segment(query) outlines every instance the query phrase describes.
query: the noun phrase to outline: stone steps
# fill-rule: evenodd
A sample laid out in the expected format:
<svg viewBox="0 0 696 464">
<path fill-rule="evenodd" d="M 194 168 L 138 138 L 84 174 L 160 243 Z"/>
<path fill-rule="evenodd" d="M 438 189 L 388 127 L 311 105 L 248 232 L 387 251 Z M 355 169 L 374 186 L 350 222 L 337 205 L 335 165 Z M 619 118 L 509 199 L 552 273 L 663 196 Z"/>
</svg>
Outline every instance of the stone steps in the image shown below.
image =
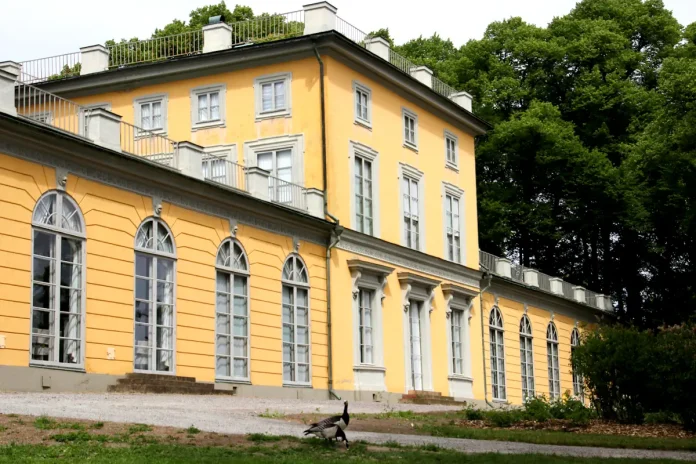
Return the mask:
<svg viewBox="0 0 696 464">
<path fill-rule="evenodd" d="M 411 390 L 400 399 L 400 403 L 419 404 L 424 405 L 433 404 L 446 405 L 461 406 L 465 406 L 467 402 L 456 401 L 453 397 L 445 396 L 438 392 L 418 391 Z"/>
<path fill-rule="evenodd" d="M 171 394 L 194 394 L 201 395 L 224 394 L 233 394 L 232 391 L 215 390 L 213 383 L 197 383 L 193 377 L 172 376 L 159 374 L 129 373 L 126 377 L 118 380 L 116 385 L 112 385 L 108 387 L 108 392 L 148 393 Z"/>
</svg>

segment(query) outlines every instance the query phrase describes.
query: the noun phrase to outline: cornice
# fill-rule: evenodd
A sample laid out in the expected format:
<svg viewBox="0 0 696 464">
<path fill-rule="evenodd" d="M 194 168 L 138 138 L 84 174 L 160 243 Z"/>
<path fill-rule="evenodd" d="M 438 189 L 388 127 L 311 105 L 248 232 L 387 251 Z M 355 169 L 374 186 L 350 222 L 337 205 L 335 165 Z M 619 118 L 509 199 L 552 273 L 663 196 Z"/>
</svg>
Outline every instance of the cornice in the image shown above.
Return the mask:
<svg viewBox="0 0 696 464">
<path fill-rule="evenodd" d="M 347 261 L 348 268 L 352 271 L 358 271 L 367 274 L 371 274 L 376 275 L 380 277 L 385 277 L 393 272 L 394 268 L 358 259 L 351 259 Z"/>
<path fill-rule="evenodd" d="M 359 233 L 349 229 L 345 229 L 338 244 L 337 248 L 401 267 L 479 289 L 482 272 L 454 263 L 414 250 L 373 237 Z"/>
</svg>

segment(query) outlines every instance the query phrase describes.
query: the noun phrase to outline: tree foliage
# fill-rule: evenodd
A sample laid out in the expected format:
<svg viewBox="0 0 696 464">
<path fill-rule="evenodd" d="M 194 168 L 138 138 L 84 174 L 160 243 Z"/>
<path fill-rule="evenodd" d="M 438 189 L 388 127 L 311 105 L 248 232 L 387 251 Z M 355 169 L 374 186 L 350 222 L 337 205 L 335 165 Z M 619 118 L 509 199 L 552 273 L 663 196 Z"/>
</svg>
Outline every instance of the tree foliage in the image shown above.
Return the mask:
<svg viewBox="0 0 696 464">
<path fill-rule="evenodd" d="M 413 39 L 395 48 L 413 62 L 431 67 L 442 81 L 473 94 L 475 112 L 493 125 L 491 132 L 477 139 L 476 154 L 480 247 L 613 297 L 619 316 L 643 327 L 685 321 L 696 314 L 696 259 L 694 198 L 696 191 L 696 23 L 683 28 L 659 0 L 582 0 L 567 15 L 555 18 L 547 27 L 534 26 L 517 17 L 491 23 L 480 40 L 472 40 L 459 48 L 439 36 Z"/>
</svg>

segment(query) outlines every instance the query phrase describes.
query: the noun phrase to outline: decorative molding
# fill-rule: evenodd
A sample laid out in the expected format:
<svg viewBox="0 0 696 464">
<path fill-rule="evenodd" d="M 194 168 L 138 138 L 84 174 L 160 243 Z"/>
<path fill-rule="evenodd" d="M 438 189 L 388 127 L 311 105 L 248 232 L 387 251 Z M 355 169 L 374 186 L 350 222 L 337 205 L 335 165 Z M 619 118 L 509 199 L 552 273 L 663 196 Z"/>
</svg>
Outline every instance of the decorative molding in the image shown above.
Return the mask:
<svg viewBox="0 0 696 464">
<path fill-rule="evenodd" d="M 412 290 L 412 285 L 408 283 L 401 283 L 402 302 L 403 308 L 404 313 L 408 312 L 410 305 L 410 301 L 409 297 Z"/>
<path fill-rule="evenodd" d="M 345 229 L 338 244 L 337 248 L 405 268 L 479 289 L 482 272 L 429 255 L 409 248 Z"/>
<path fill-rule="evenodd" d="M 425 289 L 427 294 L 426 303 L 430 314 L 434 309 L 433 305 L 434 295 L 434 291 L 440 283 L 438 280 L 432 279 L 408 272 L 399 272 L 397 275 L 399 281 L 402 288 L 404 309 L 405 313 L 408 309 L 409 304 L 410 306 L 409 298 L 414 286 Z"/>
<path fill-rule="evenodd" d="M 524 305 L 524 309 L 523 310 L 525 315 L 528 314 L 528 305 L 525 301 Z"/>
<path fill-rule="evenodd" d="M 56 189 L 64 191 L 67 184 L 69 172 L 66 168 L 55 168 L 56 185 Z"/>
<path fill-rule="evenodd" d="M 77 176 L 117 188 L 130 191 L 144 196 L 157 197 L 162 201 L 206 214 L 223 218 L 228 218 L 243 224 L 285 236 L 297 236 L 308 242 L 326 246 L 327 239 L 325 234 L 307 230 L 307 228 L 289 224 L 281 219 L 275 220 L 259 217 L 250 211 L 244 211 L 234 208 L 234 206 L 224 207 L 212 199 L 202 198 L 202 194 L 194 195 L 173 187 L 181 184 L 180 179 L 165 179 L 172 186 L 171 190 L 154 186 L 152 180 L 146 178 L 151 169 L 131 170 L 132 177 L 123 175 L 107 168 L 101 169 L 88 164 L 82 160 L 70 161 L 70 152 L 76 150 L 73 145 L 59 154 L 55 148 L 62 147 L 63 140 L 56 140 L 57 146 L 53 147 L 33 146 L 29 148 L 23 143 L 0 136 L 0 152 L 57 169 L 64 169 Z M 135 156 L 109 151 L 110 156 L 118 156 L 124 161 L 130 159 L 158 169 L 160 176 L 181 175 L 175 170 L 164 166 L 154 165 Z M 258 202 L 258 207 L 274 207 L 262 201 L 253 199 L 244 192 L 234 190 L 212 182 L 205 183 L 220 190 L 216 193 L 222 198 L 228 192 L 243 196 Z M 93 146 L 93 150 L 105 151 L 99 147 Z M 77 139 L 72 143 L 81 143 Z M 85 150 L 92 149 L 88 146 Z M 132 178 L 137 176 L 141 179 Z"/>
<path fill-rule="evenodd" d="M 446 316 L 449 320 L 452 309 L 452 302 L 454 301 L 456 306 L 460 307 L 470 314 L 470 309 L 473 304 L 473 299 L 478 296 L 478 292 L 471 290 L 467 288 L 448 283 L 443 283 L 441 286 L 443 294 L 445 298 L 445 310 Z"/>
<path fill-rule="evenodd" d="M 161 197 L 157 195 L 153 195 L 152 198 L 152 207 L 153 213 L 156 217 L 160 217 L 162 210 L 162 199 Z"/>
<path fill-rule="evenodd" d="M 232 238 L 236 238 L 237 233 L 238 231 L 238 223 L 236 219 L 232 218 L 228 218 L 229 223 L 230 235 Z"/>
</svg>

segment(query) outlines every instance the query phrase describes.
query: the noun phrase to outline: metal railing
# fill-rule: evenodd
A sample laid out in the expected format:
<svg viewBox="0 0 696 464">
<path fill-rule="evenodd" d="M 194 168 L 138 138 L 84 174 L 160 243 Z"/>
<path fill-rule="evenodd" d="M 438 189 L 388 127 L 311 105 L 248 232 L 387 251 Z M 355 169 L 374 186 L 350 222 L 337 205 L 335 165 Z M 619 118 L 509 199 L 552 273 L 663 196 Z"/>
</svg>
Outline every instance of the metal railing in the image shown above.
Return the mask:
<svg viewBox="0 0 696 464">
<path fill-rule="evenodd" d="M 304 210 L 307 210 L 306 199 L 306 189 L 299 185 L 271 176 L 269 176 L 269 199 L 273 202 L 279 203 L 296 208 Z"/>
<path fill-rule="evenodd" d="M 593 306 L 597 306 L 597 293 L 586 289 L 585 294 L 585 300 L 588 305 Z"/>
<path fill-rule="evenodd" d="M 75 76 L 80 74 L 81 65 L 80 60 L 81 55 L 79 51 L 71 53 L 21 62 L 22 68 L 19 78 L 20 82 L 29 84 Z"/>
<path fill-rule="evenodd" d="M 538 273 L 538 280 L 539 288 L 548 292 L 551 292 L 551 280 L 550 282 L 551 277 L 547 274 L 539 272 Z"/>
<path fill-rule="evenodd" d="M 246 191 L 246 172 L 244 166 L 224 158 L 212 156 L 207 156 L 203 158 L 202 166 L 204 179 L 219 183 L 234 188 Z"/>
<path fill-rule="evenodd" d="M 85 136 L 85 122 L 90 110 L 75 103 L 40 89 L 30 84 L 19 82 L 15 85 L 15 104 L 18 115 L 36 122 L 50 126 L 80 136 Z"/>
<path fill-rule="evenodd" d="M 365 46 L 365 43 L 371 36 L 341 18 L 336 16 L 335 30 L 360 45 Z"/>
<path fill-rule="evenodd" d="M 174 57 L 201 53 L 203 46 L 203 35 L 202 30 L 197 30 L 169 36 L 152 38 L 143 40 L 122 42 L 111 45 L 107 47 L 109 51 L 109 68 L 118 67 L 140 63 L 158 61 Z"/>
<path fill-rule="evenodd" d="M 497 257 L 489 253 L 483 251 L 479 251 L 479 258 L 481 266 L 490 272 L 495 273 L 496 271 L 496 261 Z"/>
<path fill-rule="evenodd" d="M 120 141 L 122 151 L 134 155 L 142 157 L 156 163 L 171 167 L 176 168 L 176 158 L 177 142 L 168 138 L 150 131 L 141 128 L 121 120 L 120 127 Z"/>
<path fill-rule="evenodd" d="M 574 285 L 565 281 L 562 281 L 562 292 L 564 296 L 571 299 L 575 299 L 574 290 L 574 288 L 573 290 Z"/>
<path fill-rule="evenodd" d="M 248 21 L 241 21 L 229 24 L 232 30 L 232 46 L 236 45 L 250 43 L 258 43 L 284 39 L 303 35 L 304 31 L 304 10 L 300 10 L 287 13 L 275 14 L 265 14 Z"/>
</svg>

